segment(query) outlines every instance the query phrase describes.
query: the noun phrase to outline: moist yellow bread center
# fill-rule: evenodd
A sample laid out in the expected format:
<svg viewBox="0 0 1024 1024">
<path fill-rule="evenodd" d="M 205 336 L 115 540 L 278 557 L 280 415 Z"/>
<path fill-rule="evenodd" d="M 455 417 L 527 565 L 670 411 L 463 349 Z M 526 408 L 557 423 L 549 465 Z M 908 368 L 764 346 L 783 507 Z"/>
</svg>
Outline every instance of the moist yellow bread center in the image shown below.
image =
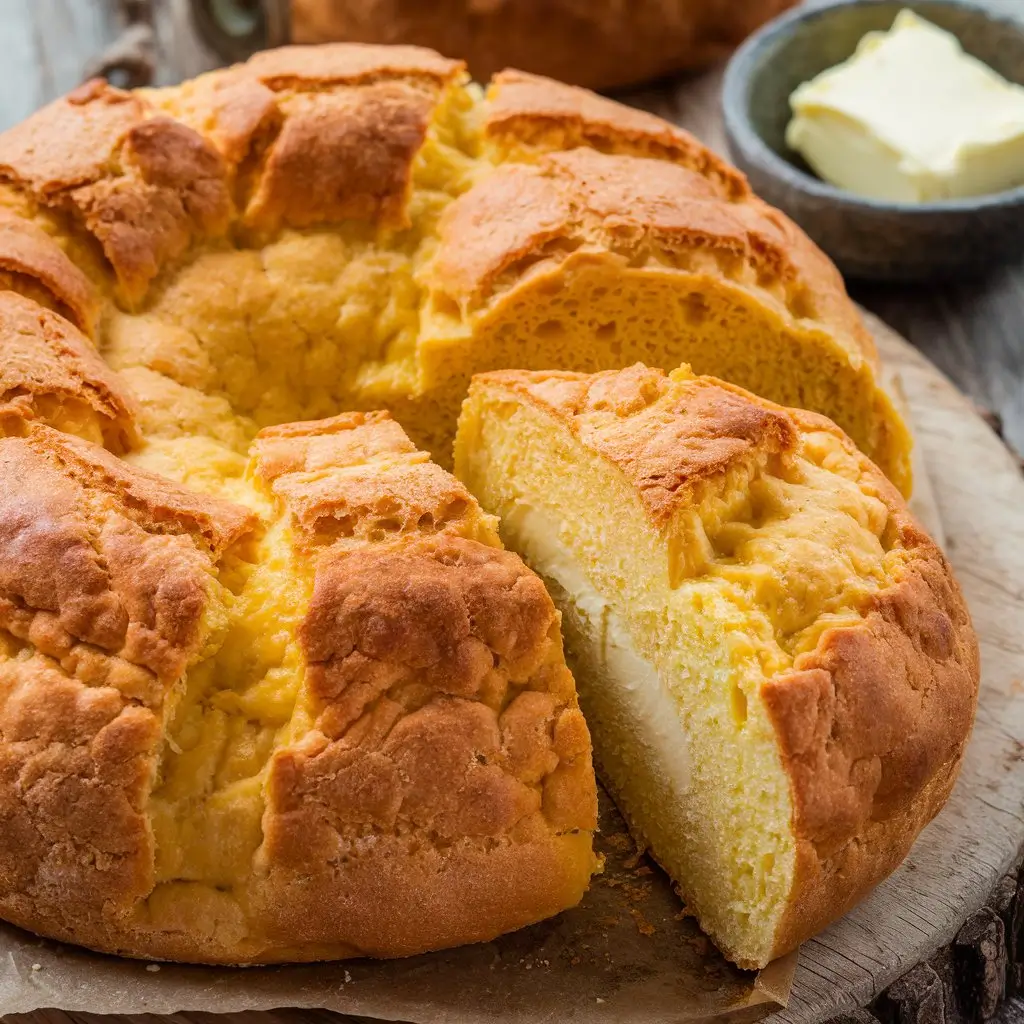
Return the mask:
<svg viewBox="0 0 1024 1024">
<path fill-rule="evenodd" d="M 702 926 L 733 959 L 746 966 L 762 966 L 837 916 L 896 863 L 949 786 L 970 720 L 977 683 L 976 646 L 958 594 L 918 587 L 919 566 L 948 575 L 933 544 L 913 525 L 894 491 L 829 421 L 771 405 L 717 381 L 636 368 L 590 376 L 566 373 L 494 373 L 476 378 L 461 417 L 455 455 L 456 471 L 486 508 L 500 517 L 502 536 L 545 579 L 561 611 L 569 656 L 595 742 L 597 767 L 638 836 L 677 883 Z M 842 646 L 863 633 L 875 613 L 891 618 L 888 601 L 910 588 L 909 608 L 928 624 L 913 644 L 939 644 L 936 688 L 922 702 L 918 668 L 892 664 L 887 678 L 871 676 L 898 645 L 880 637 L 876 654 L 850 666 L 850 686 L 876 690 L 877 706 L 859 708 L 857 727 L 871 730 L 876 715 L 886 722 L 858 759 L 847 760 L 849 705 L 860 701 L 835 680 L 843 666 Z M 896 763 L 915 775 L 907 805 L 880 809 Z M 858 845 L 887 821 L 891 831 L 860 865 Z M 791 764 L 811 758 L 819 741 L 821 762 L 804 778 Z M 915 635 L 921 624 L 910 620 L 897 626 Z M 897 719 L 914 733 L 911 740 L 894 728 Z"/>
</svg>

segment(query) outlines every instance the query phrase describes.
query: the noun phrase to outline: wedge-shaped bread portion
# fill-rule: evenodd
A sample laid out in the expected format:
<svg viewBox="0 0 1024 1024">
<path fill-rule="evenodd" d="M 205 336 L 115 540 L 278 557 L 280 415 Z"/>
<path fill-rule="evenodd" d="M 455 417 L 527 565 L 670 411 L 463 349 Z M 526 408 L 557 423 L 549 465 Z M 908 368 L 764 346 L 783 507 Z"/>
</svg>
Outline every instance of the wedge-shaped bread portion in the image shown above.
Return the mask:
<svg viewBox="0 0 1024 1024">
<path fill-rule="evenodd" d="M 704 928 L 731 959 L 756 968 L 791 949 L 847 910 L 896 867 L 951 790 L 972 722 L 978 687 L 978 646 L 961 593 L 942 554 L 909 513 L 897 491 L 832 422 L 818 415 L 782 408 L 733 386 L 680 369 L 670 374 L 640 366 L 596 374 L 505 371 L 475 377 L 460 422 L 455 454 L 456 472 L 487 510 L 500 516 L 503 540 L 545 578 L 558 605 L 600 771 L 638 837 L 671 875 Z"/>
<path fill-rule="evenodd" d="M 298 961 L 360 955 L 394 956 L 486 939 L 557 913 L 579 901 L 596 866 L 591 839 L 597 808 L 589 736 L 563 656 L 558 615 L 540 580 L 498 541 L 494 522 L 454 478 L 429 462 L 385 412 L 273 428 L 257 436 L 245 476 L 222 484 L 234 502 L 195 491 L 117 458 L 96 444 L 29 422 L 20 436 L 0 437 L 0 475 L 18 486 L 0 488 L 0 917 L 40 934 L 126 955 L 219 963 Z"/>
</svg>

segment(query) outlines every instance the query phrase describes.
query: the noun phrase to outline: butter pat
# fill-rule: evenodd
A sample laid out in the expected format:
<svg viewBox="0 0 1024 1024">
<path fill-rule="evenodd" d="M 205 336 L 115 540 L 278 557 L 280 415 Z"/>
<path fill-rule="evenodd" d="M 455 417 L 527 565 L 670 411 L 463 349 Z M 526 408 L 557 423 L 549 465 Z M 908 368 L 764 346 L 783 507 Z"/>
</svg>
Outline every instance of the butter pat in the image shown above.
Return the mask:
<svg viewBox="0 0 1024 1024">
<path fill-rule="evenodd" d="M 890 31 L 866 34 L 850 59 L 798 87 L 789 99 L 794 115 L 785 135 L 789 146 L 800 153 L 823 180 L 860 195 L 888 201 L 920 202 L 980 195 L 1004 190 L 1024 183 L 1024 88 L 1007 81 L 980 61 L 964 53 L 956 37 L 905 9 L 897 16 Z"/>
</svg>

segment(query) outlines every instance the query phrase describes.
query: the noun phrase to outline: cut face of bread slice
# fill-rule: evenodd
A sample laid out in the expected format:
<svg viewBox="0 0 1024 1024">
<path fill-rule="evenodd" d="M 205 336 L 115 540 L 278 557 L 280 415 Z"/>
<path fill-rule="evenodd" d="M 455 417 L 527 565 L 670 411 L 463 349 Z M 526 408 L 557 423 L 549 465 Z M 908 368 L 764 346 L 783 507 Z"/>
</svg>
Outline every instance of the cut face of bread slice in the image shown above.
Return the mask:
<svg viewBox="0 0 1024 1024">
<path fill-rule="evenodd" d="M 719 380 L 638 367 L 597 374 L 502 372 L 476 376 L 461 415 L 455 454 L 456 472 L 487 510 L 500 516 L 503 540 L 545 578 L 559 608 L 600 772 L 638 837 L 671 875 L 705 930 L 742 967 L 762 967 L 840 915 L 897 865 L 952 786 L 973 717 L 978 685 L 977 645 L 964 603 L 942 554 L 913 520 L 895 489 L 828 419 L 776 406 Z"/>
</svg>

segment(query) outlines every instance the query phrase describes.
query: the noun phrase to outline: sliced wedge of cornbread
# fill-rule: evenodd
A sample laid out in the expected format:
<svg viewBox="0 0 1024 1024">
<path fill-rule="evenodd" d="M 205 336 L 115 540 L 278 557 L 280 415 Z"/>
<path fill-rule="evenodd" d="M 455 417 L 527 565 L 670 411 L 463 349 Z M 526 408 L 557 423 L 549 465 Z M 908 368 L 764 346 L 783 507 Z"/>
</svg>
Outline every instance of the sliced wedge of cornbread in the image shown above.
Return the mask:
<svg viewBox="0 0 1024 1024">
<path fill-rule="evenodd" d="M 456 472 L 487 510 L 500 516 L 503 540 L 545 578 L 559 608 L 600 772 L 638 837 L 676 881 L 702 926 L 737 964 L 755 968 L 788 951 L 849 908 L 898 865 L 951 790 L 976 708 L 979 653 L 967 610 L 944 556 L 912 517 L 897 491 L 829 419 L 776 406 L 736 387 L 680 369 L 670 375 L 640 366 L 597 374 L 506 371 L 476 376 L 461 415 L 455 450 Z"/>
</svg>

